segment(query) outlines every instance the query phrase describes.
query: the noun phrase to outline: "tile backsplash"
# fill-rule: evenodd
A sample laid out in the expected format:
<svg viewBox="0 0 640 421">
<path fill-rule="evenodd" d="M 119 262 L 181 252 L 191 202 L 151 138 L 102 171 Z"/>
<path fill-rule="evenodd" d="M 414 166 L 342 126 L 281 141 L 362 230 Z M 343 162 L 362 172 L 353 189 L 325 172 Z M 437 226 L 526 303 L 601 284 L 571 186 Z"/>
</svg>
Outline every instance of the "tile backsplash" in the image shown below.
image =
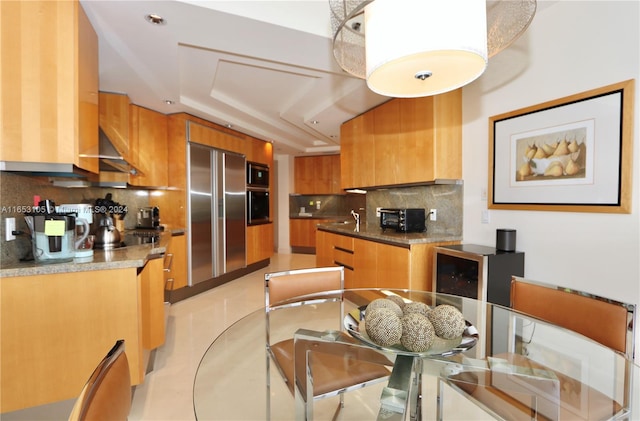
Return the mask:
<svg viewBox="0 0 640 421">
<path fill-rule="evenodd" d="M 112 200 L 127 207 L 128 211 L 124 219 L 125 229 L 134 228 L 136 224 L 136 214 L 139 207 L 149 206 L 149 191 L 141 190 L 94 187 L 84 188 L 69 188 L 53 186 L 48 177 L 36 177 L 6 172 L 0 172 L 0 266 L 12 264 L 29 255 L 31 246 L 28 229 L 23 217 L 23 212 L 33 206 L 34 196 L 40 196 L 41 200 L 48 199 L 58 204 L 73 203 L 94 203 L 96 199 L 105 197 L 107 193 L 112 193 Z M 26 234 L 17 236 L 16 240 L 7 242 L 5 234 L 5 219 L 11 217 L 16 218 L 16 229 Z"/>
</svg>

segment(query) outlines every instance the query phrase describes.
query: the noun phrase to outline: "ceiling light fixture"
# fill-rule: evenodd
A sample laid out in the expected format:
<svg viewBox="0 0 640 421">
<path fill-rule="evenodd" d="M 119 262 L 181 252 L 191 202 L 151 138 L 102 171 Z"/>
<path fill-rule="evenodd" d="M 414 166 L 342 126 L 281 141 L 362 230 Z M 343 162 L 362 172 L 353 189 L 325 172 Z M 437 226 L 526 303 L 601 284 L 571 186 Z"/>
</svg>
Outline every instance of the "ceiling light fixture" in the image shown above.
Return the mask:
<svg viewBox="0 0 640 421">
<path fill-rule="evenodd" d="M 167 99 L 163 101 L 165 102 L 164 103 L 167 105 L 173 105 L 175 102 L 172 100 Z"/>
<path fill-rule="evenodd" d="M 164 18 L 159 15 L 151 13 L 147 15 L 146 14 L 145 19 L 152 24 L 157 25 L 162 25 L 166 24 L 166 22 Z"/>
<path fill-rule="evenodd" d="M 309 122 L 313 125 L 315 125 L 319 124 L 319 121 L 318 120 L 312 120 Z"/>
<path fill-rule="evenodd" d="M 485 71 L 488 58 L 505 49 L 527 29 L 535 13 L 537 0 L 456 0 L 329 0 L 333 38 L 334 57 L 340 66 L 350 74 L 367 80 L 367 84 L 371 90 L 382 95 L 394 97 L 416 97 L 434 95 L 456 89 L 473 81 Z"/>
</svg>

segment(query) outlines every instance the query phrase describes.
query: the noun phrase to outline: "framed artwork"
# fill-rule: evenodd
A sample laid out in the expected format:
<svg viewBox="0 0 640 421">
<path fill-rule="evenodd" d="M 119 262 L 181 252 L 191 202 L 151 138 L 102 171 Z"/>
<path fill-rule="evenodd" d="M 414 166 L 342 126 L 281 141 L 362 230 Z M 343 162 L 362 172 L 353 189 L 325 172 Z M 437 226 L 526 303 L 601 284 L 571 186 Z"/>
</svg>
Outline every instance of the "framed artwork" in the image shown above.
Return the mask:
<svg viewBox="0 0 640 421">
<path fill-rule="evenodd" d="M 489 187 L 488 208 L 493 209 L 625 213 L 631 213 L 633 146 L 633 108 L 635 79 L 615 84 L 491 117 L 489 121 Z"/>
</svg>

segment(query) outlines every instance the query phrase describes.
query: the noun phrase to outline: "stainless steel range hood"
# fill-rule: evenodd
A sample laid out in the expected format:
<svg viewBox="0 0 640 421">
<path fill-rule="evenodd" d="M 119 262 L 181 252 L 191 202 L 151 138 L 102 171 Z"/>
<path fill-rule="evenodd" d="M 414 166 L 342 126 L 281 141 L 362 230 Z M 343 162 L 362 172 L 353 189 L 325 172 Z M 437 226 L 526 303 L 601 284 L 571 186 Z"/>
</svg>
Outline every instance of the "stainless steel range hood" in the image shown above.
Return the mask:
<svg viewBox="0 0 640 421">
<path fill-rule="evenodd" d="M 31 173 L 34 175 L 45 176 L 73 177 L 80 178 L 89 176 L 90 173 L 79 168 L 70 163 L 19 162 L 17 161 L 0 161 L 0 170 L 5 171 Z M 89 158 L 98 158 L 100 161 L 99 171 L 111 171 L 127 173 L 135 175 L 141 173 L 137 168 L 127 162 L 116 149 L 108 138 L 100 128 L 99 133 L 99 149 L 97 154 L 85 153 L 79 154 L 80 157 Z"/>
<path fill-rule="evenodd" d="M 138 175 L 141 174 L 138 169 L 126 161 L 123 157 L 117 150 L 102 129 L 101 127 L 99 130 L 99 151 L 98 155 L 80 154 L 81 157 L 95 158 L 93 157 L 99 158 L 99 167 L 100 171 L 111 171 L 127 173 L 134 175 Z"/>
</svg>

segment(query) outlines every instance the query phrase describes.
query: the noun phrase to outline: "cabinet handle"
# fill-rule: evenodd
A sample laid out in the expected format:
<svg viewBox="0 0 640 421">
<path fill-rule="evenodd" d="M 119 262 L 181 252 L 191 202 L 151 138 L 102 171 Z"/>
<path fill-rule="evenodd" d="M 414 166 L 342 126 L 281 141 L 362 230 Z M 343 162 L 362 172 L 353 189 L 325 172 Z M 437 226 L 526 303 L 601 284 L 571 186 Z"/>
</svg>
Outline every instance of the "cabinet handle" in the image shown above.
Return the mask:
<svg viewBox="0 0 640 421">
<path fill-rule="evenodd" d="M 168 264 L 165 265 L 164 272 L 171 272 L 173 257 L 173 253 L 167 253 L 165 257 L 165 264 L 167 259 L 168 259 Z"/>
<path fill-rule="evenodd" d="M 345 252 L 349 254 L 354 254 L 354 252 L 355 251 L 351 250 L 337 246 L 334 246 L 334 249 L 340 251 Z"/>
<path fill-rule="evenodd" d="M 164 289 L 167 290 L 171 290 L 173 289 L 172 285 L 174 281 L 174 278 L 170 278 L 165 281 L 165 285 Z M 168 286 L 171 284 L 171 287 Z"/>
<path fill-rule="evenodd" d="M 354 269 L 354 268 L 350 266 L 345 264 L 338 261 L 334 261 L 334 265 L 335 264 L 339 266 L 343 266 L 345 269 L 353 271 Z"/>
</svg>

